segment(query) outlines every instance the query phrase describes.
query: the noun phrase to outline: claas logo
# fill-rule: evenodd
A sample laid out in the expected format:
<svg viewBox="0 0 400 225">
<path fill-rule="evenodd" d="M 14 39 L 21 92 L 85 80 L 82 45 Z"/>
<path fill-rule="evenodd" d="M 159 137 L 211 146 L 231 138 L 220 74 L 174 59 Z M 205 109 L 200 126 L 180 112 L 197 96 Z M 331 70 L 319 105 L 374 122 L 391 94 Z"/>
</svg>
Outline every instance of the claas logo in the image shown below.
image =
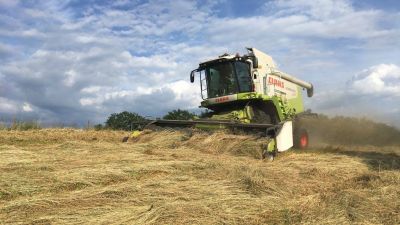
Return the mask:
<svg viewBox="0 0 400 225">
<path fill-rule="evenodd" d="M 268 83 L 281 88 L 284 88 L 284 82 L 274 78 L 270 76 L 268 80 Z"/>
<path fill-rule="evenodd" d="M 218 98 L 216 100 L 217 103 L 224 102 L 229 100 L 229 97 L 225 96 L 224 97 Z"/>
</svg>

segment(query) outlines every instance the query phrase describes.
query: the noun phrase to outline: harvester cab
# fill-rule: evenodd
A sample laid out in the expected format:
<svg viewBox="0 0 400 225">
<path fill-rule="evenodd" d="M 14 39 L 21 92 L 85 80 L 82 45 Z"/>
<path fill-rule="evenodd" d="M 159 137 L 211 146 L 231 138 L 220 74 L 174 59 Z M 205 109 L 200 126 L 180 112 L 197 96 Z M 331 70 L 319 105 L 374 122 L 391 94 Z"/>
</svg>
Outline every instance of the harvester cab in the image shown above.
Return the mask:
<svg viewBox="0 0 400 225">
<path fill-rule="evenodd" d="M 299 148 L 305 148 L 308 144 L 308 133 L 296 124 L 296 120 L 304 111 L 302 90 L 306 89 L 308 97 L 313 96 L 313 88 L 312 84 L 278 70 L 272 57 L 254 48 L 247 48 L 247 55 L 237 55 L 224 54 L 215 59 L 200 63 L 198 68 L 190 72 L 190 82 L 194 82 L 197 77 L 200 81 L 201 96 L 203 100 L 200 106 L 209 110 L 207 118 L 189 121 L 167 120 L 160 120 L 152 121 L 149 125 L 176 127 L 219 128 L 238 129 L 250 132 L 263 133 L 268 140 L 266 153 L 274 153 L 278 151 L 285 151 L 294 145 Z"/>
<path fill-rule="evenodd" d="M 268 122 L 277 123 L 290 118 L 304 111 L 302 95 L 302 88 L 306 89 L 309 97 L 313 96 L 313 86 L 309 83 L 282 72 L 277 69 L 272 57 L 254 48 L 247 48 L 249 54 L 242 56 L 224 54 L 215 59 L 200 63 L 199 67 L 191 72 L 190 79 L 193 83 L 196 77 L 200 77 L 201 94 L 202 98 L 201 107 L 207 108 L 215 112 L 213 114 L 220 114 L 224 111 L 231 111 L 231 105 L 235 105 L 236 107 L 249 106 L 254 110 L 263 112 L 267 115 L 254 115 L 250 117 L 235 118 L 243 122 Z M 274 104 L 276 108 L 268 106 Z"/>
</svg>

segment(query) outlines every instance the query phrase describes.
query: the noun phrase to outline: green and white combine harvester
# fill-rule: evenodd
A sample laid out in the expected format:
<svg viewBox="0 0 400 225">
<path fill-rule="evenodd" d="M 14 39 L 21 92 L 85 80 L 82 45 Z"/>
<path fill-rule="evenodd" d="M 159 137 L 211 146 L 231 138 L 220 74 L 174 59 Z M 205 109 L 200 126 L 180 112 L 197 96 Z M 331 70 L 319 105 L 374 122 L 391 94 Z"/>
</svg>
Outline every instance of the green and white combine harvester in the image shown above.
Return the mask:
<svg viewBox="0 0 400 225">
<path fill-rule="evenodd" d="M 248 52 L 245 56 L 224 54 L 215 59 L 200 63 L 198 68 L 192 71 L 190 75 L 190 80 L 193 84 L 196 76 L 200 79 L 201 95 L 203 100 L 200 106 L 209 110 L 207 118 L 198 119 L 186 121 L 182 120 L 154 120 L 149 122 L 145 128 L 164 127 L 188 127 L 206 129 L 220 128 L 257 134 L 265 137 L 266 142 L 262 156 L 273 159 L 277 152 L 285 151 L 293 147 L 300 148 L 307 148 L 309 141 L 307 132 L 298 122 L 300 117 L 305 114 L 302 95 L 302 90 L 306 90 L 308 97 L 313 96 L 313 85 L 288 74 L 278 70 L 272 58 L 268 55 L 254 48 L 247 48 Z"/>
</svg>

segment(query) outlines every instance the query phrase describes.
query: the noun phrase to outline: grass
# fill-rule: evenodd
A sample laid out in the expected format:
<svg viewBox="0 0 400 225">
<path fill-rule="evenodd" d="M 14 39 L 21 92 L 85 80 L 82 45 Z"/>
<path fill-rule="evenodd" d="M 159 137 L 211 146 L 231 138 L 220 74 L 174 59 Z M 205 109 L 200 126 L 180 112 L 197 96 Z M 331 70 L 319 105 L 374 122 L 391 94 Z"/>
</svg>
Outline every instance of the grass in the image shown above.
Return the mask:
<svg viewBox="0 0 400 225">
<path fill-rule="evenodd" d="M 14 120 L 10 125 L 6 125 L 5 123 L 0 122 L 0 130 L 20 130 L 20 131 L 41 129 L 39 122 L 35 121 L 24 121 Z"/>
<path fill-rule="evenodd" d="M 120 141 L 126 133 L 118 131 L 103 131 L 68 129 L 42 129 L 23 131 L 13 130 L 0 132 L 0 224 L 215 224 L 400 224 L 400 146 L 344 145 L 317 145 L 306 151 L 293 150 L 279 154 L 275 161 L 269 162 L 260 159 L 262 139 L 241 135 L 236 136 L 219 132 L 211 134 L 203 132 L 188 133 L 183 131 L 167 131 L 151 132 L 125 143 Z"/>
</svg>

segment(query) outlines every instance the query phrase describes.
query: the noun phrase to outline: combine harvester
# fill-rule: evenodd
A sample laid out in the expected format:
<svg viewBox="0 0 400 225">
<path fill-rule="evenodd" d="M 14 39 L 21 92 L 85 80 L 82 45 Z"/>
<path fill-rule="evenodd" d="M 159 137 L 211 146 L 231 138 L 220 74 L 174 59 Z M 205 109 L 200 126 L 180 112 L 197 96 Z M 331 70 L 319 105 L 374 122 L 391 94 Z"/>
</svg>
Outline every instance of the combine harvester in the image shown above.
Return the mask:
<svg viewBox="0 0 400 225">
<path fill-rule="evenodd" d="M 144 127 L 150 129 L 157 127 L 188 127 L 206 129 L 229 129 L 234 131 L 239 130 L 249 133 L 254 133 L 265 137 L 266 143 L 263 152 L 263 156 L 273 160 L 277 152 L 285 151 L 294 146 L 298 148 L 307 148 L 309 140 L 307 131 L 300 126 L 299 120 L 301 116 L 307 114 L 304 110 L 302 94 L 302 90 L 306 89 L 308 97 L 313 96 L 313 85 L 288 74 L 278 70 L 272 58 L 268 55 L 254 48 L 247 48 L 248 54 L 242 56 L 238 54 L 234 55 L 224 54 L 215 59 L 201 63 L 198 68 L 192 71 L 190 75 L 190 80 L 193 84 L 196 76 L 200 79 L 201 95 L 203 100 L 200 107 L 210 110 L 207 118 L 186 121 L 180 120 L 152 120 Z"/>
</svg>

